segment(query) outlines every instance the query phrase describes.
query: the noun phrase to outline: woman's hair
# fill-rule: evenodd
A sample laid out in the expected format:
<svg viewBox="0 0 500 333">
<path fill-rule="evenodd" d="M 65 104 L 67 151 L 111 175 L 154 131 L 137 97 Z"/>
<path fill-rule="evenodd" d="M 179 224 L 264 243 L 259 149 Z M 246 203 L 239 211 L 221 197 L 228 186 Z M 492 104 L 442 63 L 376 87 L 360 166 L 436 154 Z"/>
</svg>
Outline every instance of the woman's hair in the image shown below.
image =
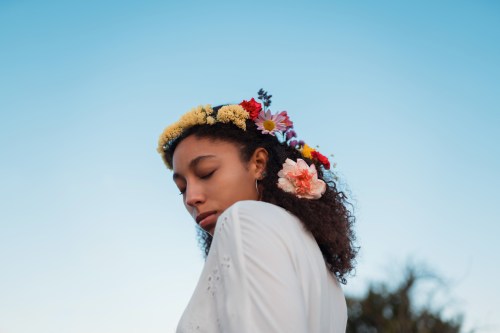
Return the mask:
<svg viewBox="0 0 500 333">
<path fill-rule="evenodd" d="M 184 131 L 165 151 L 165 159 L 171 166 L 174 152 L 178 144 L 187 137 L 193 135 L 198 138 L 205 138 L 213 140 L 220 140 L 236 144 L 240 150 L 240 156 L 243 162 L 248 163 L 256 149 L 261 147 L 267 150 L 268 158 L 265 177 L 259 181 L 259 190 L 262 194 L 261 200 L 281 207 L 298 217 L 306 229 L 312 233 L 322 253 L 328 268 L 342 284 L 346 284 L 346 276 L 354 267 L 354 260 L 358 249 L 354 246 L 355 236 L 353 230 L 353 226 L 355 219 L 348 207 L 350 205 L 344 192 L 338 190 L 332 173 L 323 169 L 318 162 L 303 157 L 299 151 L 280 141 L 274 136 L 267 134 L 262 134 L 257 128 L 254 121 L 246 120 L 246 132 L 230 123 L 216 123 L 212 125 L 196 125 Z M 308 164 L 315 163 L 319 179 L 323 179 L 328 185 L 326 191 L 320 199 L 314 200 L 299 198 L 278 188 L 278 174 L 287 157 L 295 161 L 299 158 L 304 159 Z M 204 254 L 208 255 L 212 239 L 211 235 L 199 229 L 199 241 Z M 215 113 L 222 106 L 214 108 Z"/>
</svg>

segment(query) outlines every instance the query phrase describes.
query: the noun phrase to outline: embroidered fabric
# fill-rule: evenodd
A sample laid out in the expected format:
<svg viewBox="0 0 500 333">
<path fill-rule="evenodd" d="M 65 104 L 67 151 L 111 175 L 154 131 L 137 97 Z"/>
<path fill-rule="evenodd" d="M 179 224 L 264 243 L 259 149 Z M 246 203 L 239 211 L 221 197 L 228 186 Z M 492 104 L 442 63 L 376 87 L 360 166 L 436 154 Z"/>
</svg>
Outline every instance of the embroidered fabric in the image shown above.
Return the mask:
<svg viewBox="0 0 500 333">
<path fill-rule="evenodd" d="M 199 332 L 213 333 L 218 332 L 295 332 L 299 333 L 330 332 L 346 332 L 347 312 L 345 298 L 337 280 L 328 272 L 320 250 L 311 234 L 304 229 L 301 223 L 296 217 L 280 207 L 260 201 L 241 201 L 230 207 L 219 217 L 210 251 L 198 283 L 190 301 L 182 316 L 176 333 Z"/>
</svg>

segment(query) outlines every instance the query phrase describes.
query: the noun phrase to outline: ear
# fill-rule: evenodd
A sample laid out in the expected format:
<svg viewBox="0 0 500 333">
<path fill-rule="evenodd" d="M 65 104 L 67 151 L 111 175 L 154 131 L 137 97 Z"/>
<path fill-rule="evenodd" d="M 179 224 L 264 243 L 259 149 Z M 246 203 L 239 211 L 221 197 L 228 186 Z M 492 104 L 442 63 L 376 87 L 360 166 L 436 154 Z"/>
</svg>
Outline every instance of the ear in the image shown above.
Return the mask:
<svg viewBox="0 0 500 333">
<path fill-rule="evenodd" d="M 268 160 L 268 153 L 266 149 L 261 147 L 258 147 L 254 152 L 250 160 L 250 168 L 252 172 L 253 172 L 256 179 L 262 179 L 263 177 L 264 172 L 265 172 Z"/>
</svg>

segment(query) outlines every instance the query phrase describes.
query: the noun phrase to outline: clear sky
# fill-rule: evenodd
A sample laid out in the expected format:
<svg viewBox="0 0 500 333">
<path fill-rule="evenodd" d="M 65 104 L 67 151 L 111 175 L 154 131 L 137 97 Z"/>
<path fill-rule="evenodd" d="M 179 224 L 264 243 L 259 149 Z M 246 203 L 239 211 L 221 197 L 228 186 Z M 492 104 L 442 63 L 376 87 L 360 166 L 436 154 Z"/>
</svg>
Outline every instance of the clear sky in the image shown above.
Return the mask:
<svg viewBox="0 0 500 333">
<path fill-rule="evenodd" d="M 323 153 L 334 153 L 337 171 L 351 194 L 357 218 L 356 229 L 361 250 L 355 275 L 344 289 L 346 293 L 360 294 L 372 280 L 400 281 L 400 268 L 409 259 L 427 264 L 449 282 L 447 312 L 464 312 L 467 326 L 481 328 L 483 332 L 500 332 L 499 241 L 500 133 L 500 4 L 495 1 L 176 1 L 65 1 L 1 0 L 0 9 L 0 333 L 93 333 L 172 332 L 190 296 L 203 264 L 194 235 L 194 227 L 155 148 L 162 129 L 194 105 L 238 102 L 255 96 L 261 86 L 273 94 L 273 111 L 287 110 L 300 137 L 321 147 Z"/>
</svg>

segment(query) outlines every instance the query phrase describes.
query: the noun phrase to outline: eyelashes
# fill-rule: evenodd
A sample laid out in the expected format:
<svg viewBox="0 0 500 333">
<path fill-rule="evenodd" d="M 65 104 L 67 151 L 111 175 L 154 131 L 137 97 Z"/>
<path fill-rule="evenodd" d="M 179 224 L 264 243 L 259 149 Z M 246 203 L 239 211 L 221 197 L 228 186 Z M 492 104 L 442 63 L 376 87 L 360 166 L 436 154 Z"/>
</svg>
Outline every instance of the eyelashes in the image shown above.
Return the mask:
<svg viewBox="0 0 500 333">
<path fill-rule="evenodd" d="M 202 176 L 199 176 L 200 179 L 205 180 L 209 179 L 215 172 L 217 169 L 214 170 Z M 180 189 L 180 191 L 179 195 L 184 195 L 186 191 L 186 189 Z"/>
<path fill-rule="evenodd" d="M 215 171 L 216 170 L 212 171 L 209 173 L 203 176 L 200 176 L 201 179 L 206 179 L 210 178 L 214 173 Z"/>
</svg>

